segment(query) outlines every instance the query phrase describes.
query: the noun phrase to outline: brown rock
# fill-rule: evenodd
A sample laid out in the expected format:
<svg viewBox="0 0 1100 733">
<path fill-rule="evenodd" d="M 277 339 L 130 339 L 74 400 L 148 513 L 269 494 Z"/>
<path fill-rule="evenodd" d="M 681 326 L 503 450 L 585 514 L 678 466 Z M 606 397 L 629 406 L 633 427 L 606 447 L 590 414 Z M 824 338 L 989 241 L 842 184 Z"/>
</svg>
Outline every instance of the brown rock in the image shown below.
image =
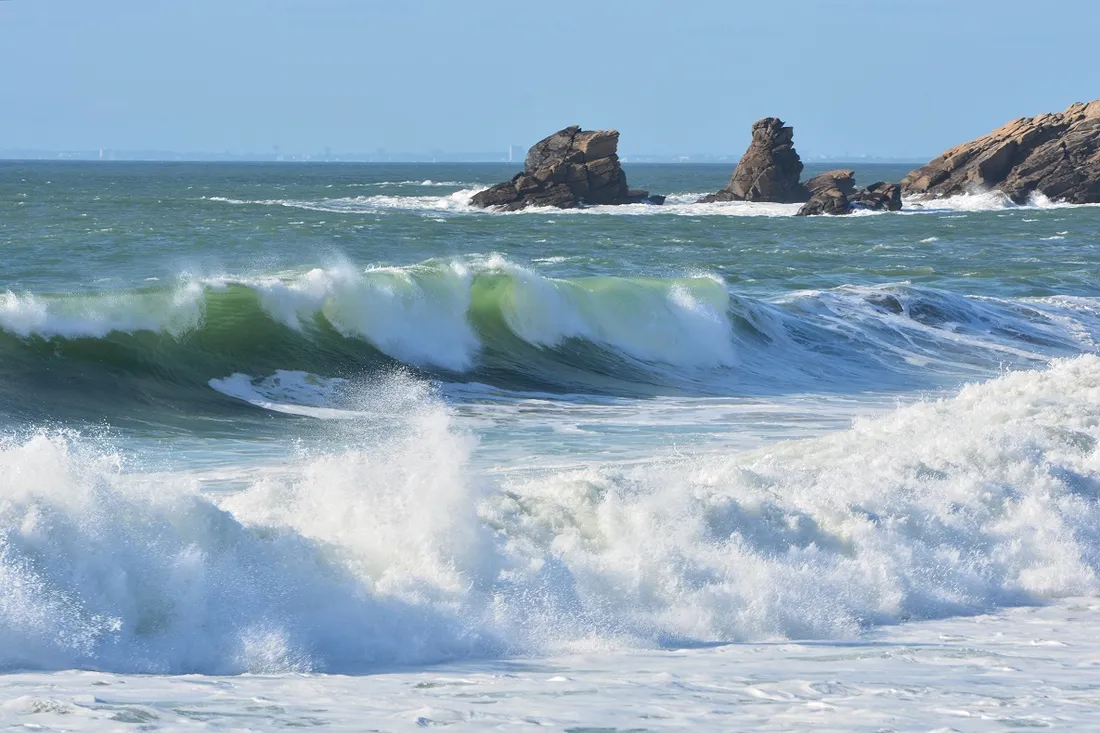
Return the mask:
<svg viewBox="0 0 1100 733">
<path fill-rule="evenodd" d="M 755 201 L 785 203 L 797 203 L 809 201 L 810 193 L 799 181 L 803 165 L 793 145 L 793 128 L 785 126 L 779 118 L 769 117 L 757 121 L 752 128 L 752 141 L 737 166 L 730 180 L 722 190 L 700 199 L 700 203 L 709 203 L 717 201 Z"/>
<path fill-rule="evenodd" d="M 575 125 L 559 131 L 533 145 L 525 158 L 525 170 L 508 182 L 496 185 L 471 197 L 471 204 L 482 208 L 498 206 L 508 210 L 516 210 L 532 206 L 552 206 L 568 208 L 584 204 L 621 204 L 642 202 L 663 203 L 664 198 L 630 190 L 617 154 L 619 134 L 616 130 L 584 131 Z"/>
<path fill-rule="evenodd" d="M 864 209 L 886 211 L 899 211 L 902 207 L 900 185 L 879 182 L 857 191 L 851 171 L 831 171 L 809 180 L 806 186 L 815 192 L 810 200 L 799 209 L 797 216 L 836 215 L 845 215 L 856 209 Z"/>
<path fill-rule="evenodd" d="M 621 169 L 619 164 L 618 155 L 613 155 L 591 161 L 586 164 L 589 185 L 593 190 L 603 188 L 618 182 L 621 176 Z"/>
<path fill-rule="evenodd" d="M 840 215 L 850 214 L 849 202 L 845 192 L 834 186 L 820 188 L 798 211 L 795 216 Z"/>
<path fill-rule="evenodd" d="M 533 176 L 537 179 L 543 182 L 561 183 L 567 180 L 567 168 L 569 164 L 562 162 L 558 162 L 534 172 Z"/>
<path fill-rule="evenodd" d="M 583 153 L 587 162 L 617 154 L 619 134 L 617 130 L 605 130 L 603 131 L 594 131 L 580 132 L 575 135 L 573 143 L 573 148 Z"/>
<path fill-rule="evenodd" d="M 839 169 L 820 174 L 812 178 L 804 184 L 811 195 L 834 187 L 847 196 L 855 192 L 855 184 L 854 171 L 849 169 Z"/>
<path fill-rule="evenodd" d="M 1089 103 L 1076 103 L 1062 112 L 1017 119 L 985 136 L 950 149 L 925 166 L 909 173 L 902 182 L 903 192 L 908 195 L 947 196 L 992 189 L 1002 191 L 1017 203 L 1025 203 L 1032 194 L 1040 193 L 1054 200 L 1062 200 L 1072 203 L 1100 203 L 1100 99 Z"/>
</svg>

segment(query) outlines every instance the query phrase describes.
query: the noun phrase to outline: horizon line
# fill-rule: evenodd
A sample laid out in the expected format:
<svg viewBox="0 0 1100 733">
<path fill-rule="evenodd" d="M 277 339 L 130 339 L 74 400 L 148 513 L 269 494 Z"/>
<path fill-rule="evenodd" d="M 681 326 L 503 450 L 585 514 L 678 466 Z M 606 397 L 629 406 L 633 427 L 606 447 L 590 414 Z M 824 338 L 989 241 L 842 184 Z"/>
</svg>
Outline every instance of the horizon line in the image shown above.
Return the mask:
<svg viewBox="0 0 1100 733">
<path fill-rule="evenodd" d="M 418 153 L 407 151 L 391 153 L 381 150 L 372 153 L 314 154 L 244 153 L 200 151 L 190 152 L 164 150 L 78 149 L 16 149 L 0 150 L 0 160 L 11 161 L 134 162 L 273 162 L 296 163 L 455 163 L 522 164 L 522 159 L 509 159 L 505 153 L 484 151 L 449 153 L 442 151 L 431 153 Z M 638 153 L 620 156 L 623 163 L 714 164 L 736 163 L 742 155 L 705 153 L 683 154 Z M 935 157 L 885 156 L 862 154 L 843 154 L 839 155 L 801 155 L 803 163 L 895 163 L 900 164 L 925 163 Z"/>
</svg>

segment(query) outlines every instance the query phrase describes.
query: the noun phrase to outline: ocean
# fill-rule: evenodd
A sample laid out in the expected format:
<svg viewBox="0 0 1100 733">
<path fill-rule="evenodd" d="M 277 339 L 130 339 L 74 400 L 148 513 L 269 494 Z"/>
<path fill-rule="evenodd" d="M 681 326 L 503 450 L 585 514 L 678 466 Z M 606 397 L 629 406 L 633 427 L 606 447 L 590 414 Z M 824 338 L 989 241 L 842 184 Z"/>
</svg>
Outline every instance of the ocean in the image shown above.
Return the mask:
<svg viewBox="0 0 1100 733">
<path fill-rule="evenodd" d="M 726 182 L 732 166 L 623 164 L 633 187 L 669 195 L 667 204 L 493 213 L 469 207 L 473 192 L 511 176 L 516 165 L 5 162 L 0 174 L 0 725 L 41 730 L 270 730 L 291 727 L 402 731 L 424 728 L 597 731 L 704 730 L 996 730 L 1100 727 L 1100 645 L 1092 631 L 1100 620 L 1100 206 L 1067 206 L 1039 198 L 1019 207 L 994 192 L 906 204 L 903 212 L 799 219 L 796 205 L 692 202 Z M 900 180 L 911 166 L 855 164 L 858 183 Z"/>
</svg>

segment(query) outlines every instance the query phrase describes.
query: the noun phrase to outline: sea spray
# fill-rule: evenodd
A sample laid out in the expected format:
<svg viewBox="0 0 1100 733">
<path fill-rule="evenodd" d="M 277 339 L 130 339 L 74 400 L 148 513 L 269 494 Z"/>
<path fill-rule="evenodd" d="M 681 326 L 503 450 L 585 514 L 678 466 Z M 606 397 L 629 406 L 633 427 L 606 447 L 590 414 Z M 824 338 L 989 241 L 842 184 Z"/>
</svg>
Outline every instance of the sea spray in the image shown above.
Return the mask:
<svg viewBox="0 0 1100 733">
<path fill-rule="evenodd" d="M 491 560 L 493 551 L 480 548 L 487 536 L 476 518 L 464 465 L 468 438 L 449 429 L 443 407 L 423 397 L 423 385 L 394 379 L 379 406 L 404 410 L 401 425 L 363 431 L 364 447 L 306 459 L 283 481 L 259 481 L 244 494 L 221 499 L 199 493 L 187 475 L 147 477 L 122 471 L 120 458 L 109 450 L 66 433 L 41 433 L 7 441 L 0 450 L 0 635 L 0 668 L 87 667 L 151 673 L 215 673 L 309 671 L 313 669 L 364 670 L 386 662 L 418 662 L 501 652 L 491 630 L 470 617 L 478 609 L 468 594 L 467 566 Z"/>
<path fill-rule="evenodd" d="M 956 397 L 908 406 L 832 435 L 737 454 L 663 461 L 636 468 L 602 467 L 491 478 L 468 464 L 472 438 L 454 426 L 449 409 L 418 379 L 396 375 L 358 398 L 361 411 L 392 414 L 390 424 L 333 422 L 334 450 L 298 460 L 231 496 L 200 493 L 188 475 L 144 477 L 109 448 L 63 432 L 11 438 L 0 449 L 0 666 L 215 673 L 292 670 L 364 671 L 386 663 L 612 646 L 645 646 L 771 638 L 850 637 L 868 625 L 979 612 L 1056 597 L 1096 594 L 1100 546 L 1100 357 L 1084 356 L 964 388 Z"/>
</svg>

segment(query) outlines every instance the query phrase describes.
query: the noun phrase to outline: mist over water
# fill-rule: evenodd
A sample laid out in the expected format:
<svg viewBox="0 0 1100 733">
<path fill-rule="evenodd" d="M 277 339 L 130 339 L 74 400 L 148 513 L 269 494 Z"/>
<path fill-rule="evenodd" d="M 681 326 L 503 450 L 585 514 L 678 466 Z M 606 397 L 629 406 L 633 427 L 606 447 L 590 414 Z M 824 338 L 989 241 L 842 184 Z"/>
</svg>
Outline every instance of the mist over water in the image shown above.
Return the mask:
<svg viewBox="0 0 1100 733">
<path fill-rule="evenodd" d="M 123 673 L 372 672 L 392 665 L 784 639 L 853 639 L 877 627 L 1095 595 L 1100 546 L 1099 209 L 1036 200 L 1021 208 L 989 194 L 911 203 L 904 213 L 803 220 L 784 206 L 691 203 L 729 175 L 722 167 L 628 166 L 632 184 L 671 194 L 670 204 L 507 215 L 471 210 L 468 196 L 507 173 L 492 166 L 253 166 L 4 164 L 0 165 L 0 245 L 6 256 L 0 294 L 0 669 L 97 669 Z M 856 170 L 861 185 L 905 171 Z"/>
</svg>

